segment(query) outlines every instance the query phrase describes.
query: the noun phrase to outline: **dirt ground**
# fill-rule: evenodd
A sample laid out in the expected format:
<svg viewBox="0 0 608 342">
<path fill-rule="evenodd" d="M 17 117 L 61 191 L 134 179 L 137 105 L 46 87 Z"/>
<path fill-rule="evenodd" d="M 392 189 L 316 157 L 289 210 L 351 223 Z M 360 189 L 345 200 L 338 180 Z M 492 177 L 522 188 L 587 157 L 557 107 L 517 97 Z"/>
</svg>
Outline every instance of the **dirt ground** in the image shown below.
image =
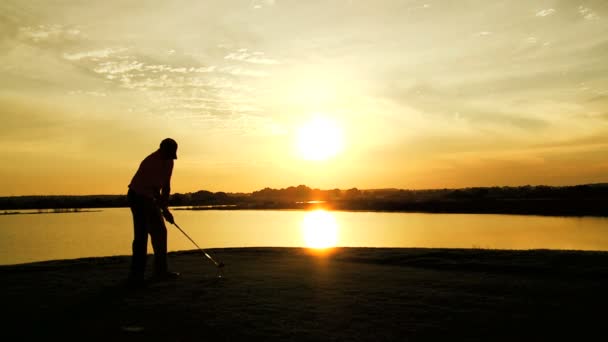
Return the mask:
<svg viewBox="0 0 608 342">
<path fill-rule="evenodd" d="M 210 253 L 226 264 L 222 279 L 218 278 L 215 267 L 197 251 L 171 253 L 169 257 L 171 268 L 181 273 L 180 279 L 162 282 L 149 281 L 143 289 L 128 289 L 124 283 L 131 258 L 124 256 L 55 261 L 0 267 L 0 291 L 4 316 L 2 335 L 12 337 L 4 340 L 157 341 L 520 341 L 590 340 L 594 336 L 605 339 L 608 298 L 608 253 L 569 251 L 503 251 L 476 249 L 420 249 L 340 248 L 321 255 L 301 248 L 238 248 L 210 250 Z M 152 266 L 151 255 L 147 268 Z"/>
</svg>

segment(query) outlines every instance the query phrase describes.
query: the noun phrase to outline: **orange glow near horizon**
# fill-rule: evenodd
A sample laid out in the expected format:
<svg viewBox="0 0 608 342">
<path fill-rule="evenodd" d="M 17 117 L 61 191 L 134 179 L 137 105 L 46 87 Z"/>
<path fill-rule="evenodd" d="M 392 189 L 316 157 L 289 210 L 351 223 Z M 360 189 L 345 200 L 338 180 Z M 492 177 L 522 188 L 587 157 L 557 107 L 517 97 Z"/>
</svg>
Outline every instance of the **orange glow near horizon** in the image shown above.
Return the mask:
<svg viewBox="0 0 608 342">
<path fill-rule="evenodd" d="M 317 210 L 306 213 L 301 225 L 304 243 L 306 247 L 318 250 L 322 250 L 334 247 L 337 245 L 339 237 L 339 226 L 335 218 L 331 213 L 324 210 Z"/>
</svg>

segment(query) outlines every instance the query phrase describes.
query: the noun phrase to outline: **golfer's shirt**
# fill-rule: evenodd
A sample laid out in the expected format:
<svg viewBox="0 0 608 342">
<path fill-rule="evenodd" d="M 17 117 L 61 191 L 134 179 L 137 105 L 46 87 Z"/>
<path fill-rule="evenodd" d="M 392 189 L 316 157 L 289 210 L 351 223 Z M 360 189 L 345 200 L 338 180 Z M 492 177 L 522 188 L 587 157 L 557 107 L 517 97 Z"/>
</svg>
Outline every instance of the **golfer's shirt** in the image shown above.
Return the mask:
<svg viewBox="0 0 608 342">
<path fill-rule="evenodd" d="M 163 195 L 168 196 L 168 190 L 170 186 L 170 181 L 174 164 L 172 159 L 165 160 L 161 158 L 160 151 L 157 151 L 151 154 L 142 161 L 129 186 L 131 190 L 140 195 L 152 198 L 160 198 L 160 192 L 163 188 Z"/>
</svg>

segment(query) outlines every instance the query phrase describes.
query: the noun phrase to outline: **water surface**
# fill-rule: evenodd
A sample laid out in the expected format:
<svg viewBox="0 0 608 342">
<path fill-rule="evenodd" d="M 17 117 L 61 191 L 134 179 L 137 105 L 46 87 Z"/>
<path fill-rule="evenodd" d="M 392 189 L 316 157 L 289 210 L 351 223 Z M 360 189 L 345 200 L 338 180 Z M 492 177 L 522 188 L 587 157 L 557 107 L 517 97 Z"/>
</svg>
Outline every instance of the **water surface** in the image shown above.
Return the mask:
<svg viewBox="0 0 608 342">
<path fill-rule="evenodd" d="M 319 213 L 293 210 L 255 211 L 206 210 L 202 211 L 174 210 L 175 219 L 186 232 L 203 248 L 270 246 L 287 247 L 321 247 L 334 246 L 357 247 L 435 247 L 458 248 L 537 249 L 608 250 L 608 219 L 591 217 L 552 217 L 509 215 L 398 213 L 360 212 L 331 212 Z M 0 215 L 0 264 L 12 264 L 46 260 L 117 255 L 130 255 L 132 235 L 132 218 L 128 208 L 110 208 L 97 212 Z M 194 245 L 176 229 L 168 225 L 168 246 L 170 251 L 195 249 Z"/>
</svg>

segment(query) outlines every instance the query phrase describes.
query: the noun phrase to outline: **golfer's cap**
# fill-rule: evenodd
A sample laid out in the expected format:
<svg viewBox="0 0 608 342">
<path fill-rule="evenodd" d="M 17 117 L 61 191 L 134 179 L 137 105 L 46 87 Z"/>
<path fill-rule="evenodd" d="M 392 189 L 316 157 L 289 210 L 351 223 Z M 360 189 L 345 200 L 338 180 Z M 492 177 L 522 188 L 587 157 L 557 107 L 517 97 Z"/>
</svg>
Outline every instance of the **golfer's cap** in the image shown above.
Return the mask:
<svg viewBox="0 0 608 342">
<path fill-rule="evenodd" d="M 162 140 L 160 144 L 160 149 L 171 153 L 173 159 L 177 159 L 177 153 L 176 155 L 178 145 L 176 141 L 170 138 L 165 138 L 167 139 Z"/>
</svg>

